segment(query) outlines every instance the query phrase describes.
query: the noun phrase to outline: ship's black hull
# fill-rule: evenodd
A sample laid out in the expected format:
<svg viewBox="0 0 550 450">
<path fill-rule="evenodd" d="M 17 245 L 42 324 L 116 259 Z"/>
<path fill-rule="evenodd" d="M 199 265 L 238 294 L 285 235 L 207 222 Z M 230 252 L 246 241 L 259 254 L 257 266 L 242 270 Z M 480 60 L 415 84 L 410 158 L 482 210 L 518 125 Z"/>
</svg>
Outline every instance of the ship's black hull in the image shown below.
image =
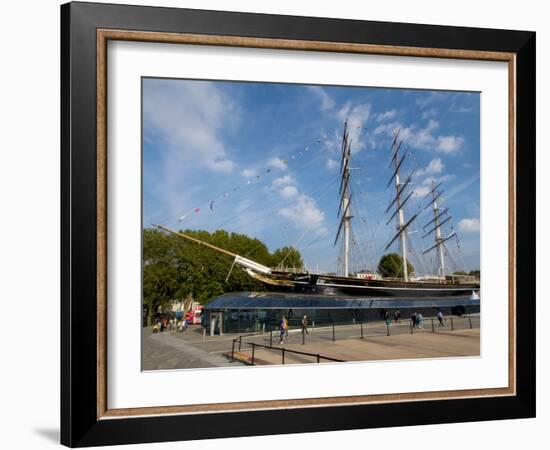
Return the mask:
<svg viewBox="0 0 550 450">
<path fill-rule="evenodd" d="M 297 276 L 292 279 L 286 278 L 286 284 L 276 285 L 270 284 L 266 286 L 269 290 L 279 292 L 335 296 L 370 297 L 415 298 L 423 298 L 436 297 L 440 298 L 451 297 L 469 296 L 479 292 L 480 287 L 478 283 L 462 284 L 457 284 L 442 282 L 411 282 L 379 280 L 365 280 L 348 277 L 323 277 L 307 275 L 305 276 Z"/>
</svg>

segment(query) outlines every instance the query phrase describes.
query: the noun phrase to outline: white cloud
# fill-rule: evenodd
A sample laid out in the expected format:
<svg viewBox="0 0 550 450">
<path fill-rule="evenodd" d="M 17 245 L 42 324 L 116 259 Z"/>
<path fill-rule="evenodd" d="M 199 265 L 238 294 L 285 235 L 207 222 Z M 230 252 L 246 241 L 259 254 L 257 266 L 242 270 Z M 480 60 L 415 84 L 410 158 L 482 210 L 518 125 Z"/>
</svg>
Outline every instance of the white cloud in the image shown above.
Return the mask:
<svg viewBox="0 0 550 450">
<path fill-rule="evenodd" d="M 454 103 L 450 106 L 449 110 L 450 112 L 463 113 L 468 113 L 473 111 L 475 109 L 472 107 L 458 106 Z"/>
<path fill-rule="evenodd" d="M 396 131 L 401 128 L 403 128 L 401 124 L 397 122 L 394 122 L 390 123 L 382 124 L 376 127 L 373 132 L 377 135 L 380 134 L 384 134 L 391 135 Z"/>
<path fill-rule="evenodd" d="M 362 139 L 366 123 L 367 123 L 371 115 L 371 109 L 372 107 L 370 103 L 365 103 L 352 106 L 351 102 L 347 102 L 337 113 L 338 118 L 343 122 L 346 120 L 348 121 L 348 132 L 349 138 L 352 143 L 351 146 L 352 152 L 355 152 L 365 148 L 365 143 Z"/>
<path fill-rule="evenodd" d="M 430 93 L 416 100 L 416 104 L 422 108 L 424 108 L 431 104 L 445 99 L 448 95 L 446 92 L 430 92 Z"/>
<path fill-rule="evenodd" d="M 296 199 L 293 205 L 283 208 L 279 212 L 279 214 L 289 220 L 297 227 L 303 227 L 307 229 L 315 229 L 320 227 L 324 219 L 324 213 L 318 208 L 314 199 L 304 194 L 300 194 Z"/>
<path fill-rule="evenodd" d="M 447 181 L 455 178 L 455 175 L 449 174 L 439 176 L 429 176 L 424 179 L 414 190 L 416 197 L 424 197 L 431 192 L 433 186 L 441 182 Z M 432 170 L 436 171 L 440 169 L 439 163 L 432 163 L 436 160 L 440 160 L 437 158 L 429 163 L 426 169 L 432 166 Z M 441 164 L 441 170 L 443 170 L 443 164 Z M 417 174 L 422 175 L 420 170 Z M 423 174 L 426 175 L 427 173 Z"/>
<path fill-rule="evenodd" d="M 460 136 L 437 136 L 436 133 L 439 127 L 439 122 L 431 118 L 423 129 L 414 124 L 409 127 L 405 127 L 400 123 L 396 122 L 388 123 L 383 123 L 374 129 L 374 134 L 385 134 L 392 137 L 397 130 L 400 130 L 399 139 L 404 141 L 408 145 L 413 148 L 425 150 L 433 150 L 448 154 L 453 154 L 459 151 L 464 146 L 464 138 Z"/>
<path fill-rule="evenodd" d="M 208 82 L 192 83 L 182 80 L 173 81 L 159 80 L 147 80 L 144 85 L 143 107 L 144 125 L 147 132 L 164 141 L 161 157 L 165 159 L 167 172 L 181 173 L 181 166 L 194 162 L 213 171 L 230 172 L 236 168 L 236 163 L 232 161 L 221 136 L 221 132 L 236 127 L 239 119 L 239 111 L 231 99 L 213 84 Z"/>
<path fill-rule="evenodd" d="M 445 167 L 441 160 L 441 158 L 433 158 L 426 167 L 417 171 L 417 176 L 419 176 L 437 174 L 441 173 Z"/>
<path fill-rule="evenodd" d="M 343 105 L 337 113 L 337 117 L 341 120 L 339 121 L 345 122 L 345 121 L 348 117 L 352 106 L 350 100 Z"/>
<path fill-rule="evenodd" d="M 326 162 L 326 168 L 331 171 L 336 169 L 339 165 L 339 164 L 336 160 L 329 158 L 328 158 Z"/>
<path fill-rule="evenodd" d="M 315 235 L 318 237 L 327 236 L 325 235 L 329 234 L 329 229 L 325 227 L 320 227 L 315 230 Z"/>
<path fill-rule="evenodd" d="M 454 136 L 439 136 L 437 142 L 437 150 L 438 150 L 444 153 L 451 154 L 458 152 L 462 148 L 464 143 L 464 139 L 459 136 Z"/>
<path fill-rule="evenodd" d="M 456 175 L 452 174 L 447 174 L 445 175 L 436 177 L 434 176 L 429 176 L 425 179 L 423 180 L 422 184 L 427 185 L 433 184 L 432 183 L 432 182 L 437 184 L 438 183 L 447 181 L 452 179 L 456 177 Z"/>
<path fill-rule="evenodd" d="M 399 139 L 404 141 L 408 145 L 414 148 L 425 149 L 429 149 L 434 147 L 436 142 L 433 132 L 439 127 L 439 123 L 431 118 L 425 128 L 419 128 L 415 125 L 408 127 L 404 127 L 401 123 L 397 122 L 388 123 L 379 125 L 374 131 L 375 134 L 385 134 L 392 137 L 399 129 Z"/>
<path fill-rule="evenodd" d="M 394 119 L 397 113 L 397 111 L 395 110 L 388 110 L 390 111 L 386 111 L 383 113 L 379 113 L 376 118 L 376 121 L 379 122 Z"/>
<path fill-rule="evenodd" d="M 298 193 L 298 189 L 294 186 L 289 186 L 286 186 L 279 191 L 279 194 L 284 198 L 289 198 L 294 197 L 299 194 Z"/>
<path fill-rule="evenodd" d="M 411 146 L 418 148 L 429 148 L 433 146 L 435 139 L 433 133 L 439 126 L 438 122 L 432 119 L 430 119 L 427 126 L 419 130 L 415 133 L 413 133 L 411 140 Z"/>
<path fill-rule="evenodd" d="M 323 145 L 325 150 L 329 153 L 340 153 L 342 137 L 343 130 L 343 126 L 334 129 L 332 135 L 327 135 L 323 133 L 322 138 Z"/>
<path fill-rule="evenodd" d="M 430 108 L 430 109 L 423 112 L 422 115 L 422 119 L 426 119 L 430 118 L 435 117 L 439 114 L 438 110 L 435 108 Z"/>
<path fill-rule="evenodd" d="M 295 183 L 295 179 L 290 175 L 285 175 L 285 176 L 274 179 L 272 183 L 275 186 L 283 186 L 293 184 Z"/>
<path fill-rule="evenodd" d="M 277 157 L 273 157 L 268 160 L 268 163 L 267 163 L 269 167 L 276 168 L 282 170 L 286 170 L 288 166 L 287 167 L 287 163 L 283 160 Z"/>
<path fill-rule="evenodd" d="M 246 178 L 248 178 L 252 177 L 256 175 L 256 171 L 252 169 L 244 169 L 242 172 L 242 176 Z"/>
<path fill-rule="evenodd" d="M 479 232 L 480 230 L 480 223 L 479 219 L 473 218 L 466 218 L 461 220 L 458 224 L 458 227 L 460 231 L 467 232 Z"/>
<path fill-rule="evenodd" d="M 421 185 L 423 186 L 419 186 L 414 189 L 414 192 L 417 197 L 425 197 L 429 192 L 430 194 L 431 189 L 429 186 Z"/>
<path fill-rule="evenodd" d="M 215 171 L 225 172 L 229 172 L 233 171 L 236 167 L 236 164 L 232 161 L 228 159 L 217 158 L 209 164 L 210 168 Z"/>
<path fill-rule="evenodd" d="M 335 104 L 334 100 L 330 96 L 322 87 L 316 86 L 307 86 L 307 89 L 317 95 L 321 102 L 321 110 L 326 111 L 334 108 Z"/>
</svg>

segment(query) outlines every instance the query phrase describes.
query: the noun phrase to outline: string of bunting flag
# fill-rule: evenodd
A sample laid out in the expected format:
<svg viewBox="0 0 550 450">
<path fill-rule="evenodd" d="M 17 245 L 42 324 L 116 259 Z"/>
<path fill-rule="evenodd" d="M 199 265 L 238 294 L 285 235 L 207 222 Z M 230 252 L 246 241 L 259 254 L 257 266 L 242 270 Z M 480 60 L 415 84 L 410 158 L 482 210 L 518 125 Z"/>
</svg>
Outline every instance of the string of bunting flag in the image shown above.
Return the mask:
<svg viewBox="0 0 550 450">
<path fill-rule="evenodd" d="M 199 215 L 205 211 L 214 212 L 217 204 L 222 200 L 228 199 L 240 191 L 265 179 L 269 179 L 276 171 L 276 169 L 283 169 L 287 167 L 291 167 L 297 161 L 304 160 L 306 156 L 318 154 L 306 162 L 306 166 L 314 162 L 325 154 L 318 152 L 326 149 L 322 144 L 328 140 L 327 133 L 322 133 L 321 136 L 310 143 L 301 147 L 301 150 L 296 152 L 292 151 L 279 157 L 273 157 L 260 169 L 260 173 L 247 177 L 244 182 L 223 191 L 198 204 L 179 215 L 175 221 L 173 217 L 164 219 L 161 223 L 171 223 L 175 222 L 180 223 L 192 216 Z"/>
</svg>

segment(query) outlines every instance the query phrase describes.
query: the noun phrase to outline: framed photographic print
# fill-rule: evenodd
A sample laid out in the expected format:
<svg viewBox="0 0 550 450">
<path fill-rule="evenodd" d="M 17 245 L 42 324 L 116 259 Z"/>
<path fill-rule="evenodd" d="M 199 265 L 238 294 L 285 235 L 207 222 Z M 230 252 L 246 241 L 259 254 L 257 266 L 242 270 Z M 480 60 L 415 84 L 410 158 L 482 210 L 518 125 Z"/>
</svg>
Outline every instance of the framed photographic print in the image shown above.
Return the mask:
<svg viewBox="0 0 550 450">
<path fill-rule="evenodd" d="M 535 156 L 535 33 L 528 32 L 84 3 L 62 5 L 62 320 L 62 443 L 71 447 L 529 417 L 535 414 L 534 172 Z"/>
</svg>

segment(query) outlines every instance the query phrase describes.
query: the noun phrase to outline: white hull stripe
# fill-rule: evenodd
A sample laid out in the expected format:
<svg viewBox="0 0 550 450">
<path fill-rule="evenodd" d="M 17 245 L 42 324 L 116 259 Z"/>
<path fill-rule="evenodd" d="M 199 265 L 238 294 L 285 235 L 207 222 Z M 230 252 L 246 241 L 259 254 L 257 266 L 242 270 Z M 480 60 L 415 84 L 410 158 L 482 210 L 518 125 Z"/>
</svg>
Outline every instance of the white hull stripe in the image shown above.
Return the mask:
<svg viewBox="0 0 550 450">
<path fill-rule="evenodd" d="M 371 289 L 394 290 L 405 290 L 428 291 L 454 291 L 459 290 L 470 291 L 475 290 L 475 288 L 469 287 L 443 288 L 428 288 L 406 287 L 394 287 L 372 286 L 346 285 L 329 283 L 328 283 L 321 283 L 314 286 L 325 287 L 353 288 L 366 289 L 371 290 Z M 295 282 L 295 284 L 299 284 L 310 285 L 306 282 Z"/>
</svg>

